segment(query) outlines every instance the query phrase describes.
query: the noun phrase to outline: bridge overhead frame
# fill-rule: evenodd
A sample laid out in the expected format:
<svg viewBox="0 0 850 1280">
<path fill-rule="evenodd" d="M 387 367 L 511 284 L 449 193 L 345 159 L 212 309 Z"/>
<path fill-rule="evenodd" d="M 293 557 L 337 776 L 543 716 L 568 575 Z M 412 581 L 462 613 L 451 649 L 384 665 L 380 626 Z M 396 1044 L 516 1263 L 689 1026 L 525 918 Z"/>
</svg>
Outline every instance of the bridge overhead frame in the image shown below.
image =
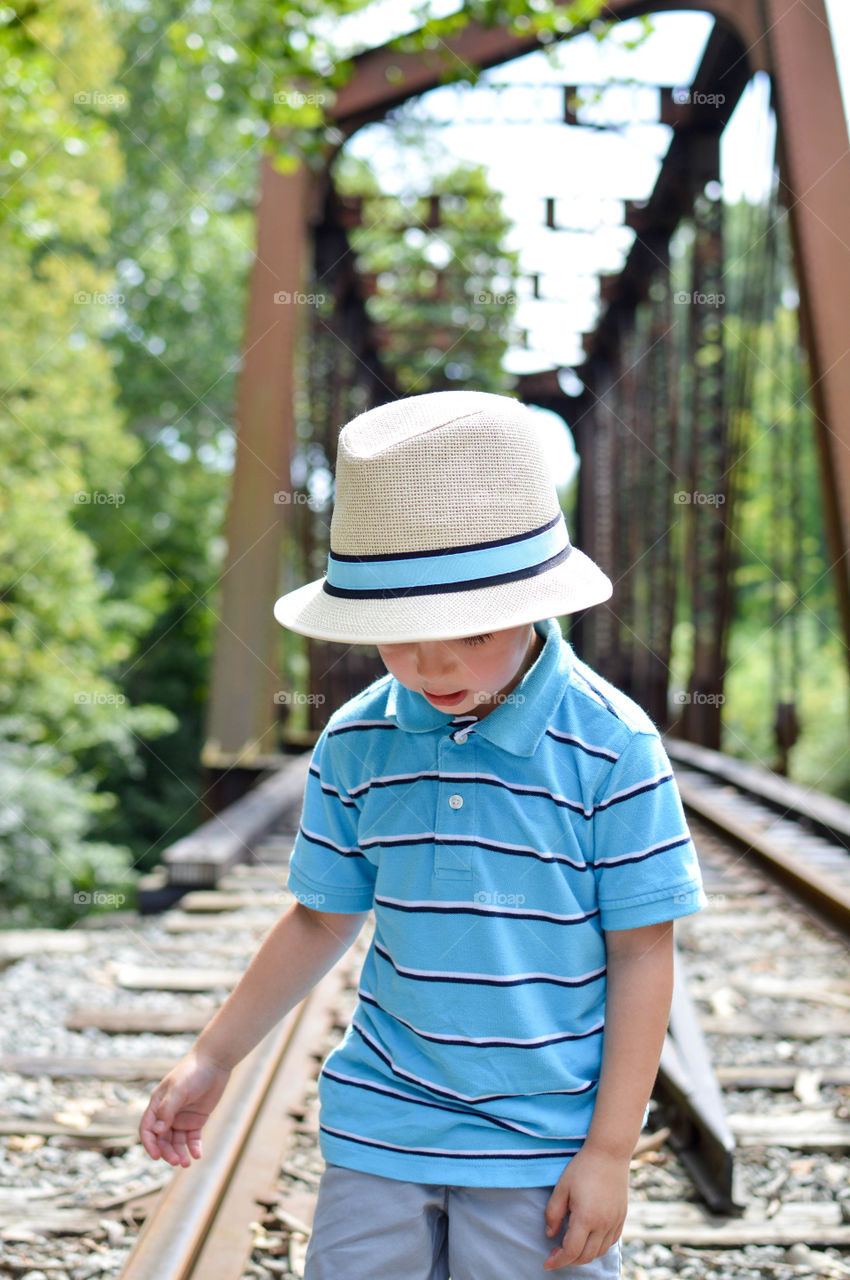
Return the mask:
<svg viewBox="0 0 850 1280">
<path fill-rule="evenodd" d="M 281 174 L 264 161 L 258 210 L 257 255 L 252 275 L 237 415 L 237 454 L 227 532 L 229 551 L 224 573 L 204 763 L 213 775 L 262 767 L 279 749 L 274 694 L 279 685 L 279 630 L 270 612 L 282 581 L 282 550 L 292 511 L 291 504 L 275 503 L 275 495 L 290 489 L 290 464 L 295 444 L 295 356 L 299 307 L 275 304 L 275 295 L 298 293 L 309 279 L 312 230 L 320 223 L 330 188 L 328 167 Z M 850 656 L 850 354 L 847 339 L 846 298 L 850 296 L 850 259 L 843 220 L 850 201 L 847 130 L 823 0 L 713 0 L 643 3 L 611 0 L 602 15 L 619 21 L 653 11 L 704 10 L 716 19 L 714 48 L 734 51 L 721 70 L 726 97 L 733 102 L 755 70 L 771 75 L 777 121 L 782 192 L 788 210 L 799 285 L 802 332 L 808 355 L 827 537 L 840 614 Z M 329 113 L 343 140 L 403 102 L 441 84 L 446 55 L 486 69 L 541 47 L 536 39 L 472 22 L 438 53 L 403 53 L 385 46 L 354 58 L 354 71 Z M 599 351 L 621 322 L 622 310 L 640 299 L 648 277 L 639 260 L 659 254 L 687 203 L 688 192 L 678 192 L 672 166 L 665 160 L 661 176 L 672 185 L 674 200 L 657 222 L 645 217 L 599 333 Z M 564 413 L 550 377 L 520 379 L 519 393 Z M 593 554 L 592 525 L 586 512 L 578 540 Z"/>
</svg>

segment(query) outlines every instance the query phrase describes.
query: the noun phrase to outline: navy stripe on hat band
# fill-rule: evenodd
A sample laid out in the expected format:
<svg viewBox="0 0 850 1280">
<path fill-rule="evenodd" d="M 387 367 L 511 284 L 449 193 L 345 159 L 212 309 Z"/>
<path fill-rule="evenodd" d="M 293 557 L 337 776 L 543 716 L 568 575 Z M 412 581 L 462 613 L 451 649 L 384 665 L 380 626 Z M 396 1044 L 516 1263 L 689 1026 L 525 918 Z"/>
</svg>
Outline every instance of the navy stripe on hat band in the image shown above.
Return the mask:
<svg viewBox="0 0 850 1280">
<path fill-rule="evenodd" d="M 468 591 L 534 577 L 549 570 L 564 561 L 572 550 L 563 516 L 559 515 L 554 521 L 521 537 L 503 541 L 440 551 L 430 555 L 419 553 L 400 559 L 397 554 L 384 558 L 370 557 L 359 560 L 349 557 L 341 561 L 331 553 L 328 558 L 328 570 L 323 589 L 328 595 L 351 599 L 387 599 Z"/>
<path fill-rule="evenodd" d="M 391 599 L 445 593 L 452 593 L 494 586 L 534 577 L 553 568 L 568 558 L 573 548 L 569 546 L 555 556 L 529 569 L 458 582 L 421 585 L 417 587 L 364 590 L 355 590 L 333 587 L 325 580 L 322 590 L 331 596 L 354 599 Z"/>
<path fill-rule="evenodd" d="M 520 542 L 524 543 L 564 523 L 563 513 L 559 510 L 548 522 L 522 533 L 509 535 L 502 538 L 490 539 L 475 543 L 416 551 L 407 551 L 359 555 L 347 554 L 331 549 L 330 556 L 334 562 L 342 563 L 347 562 L 353 563 L 386 562 L 404 560 L 427 559 L 501 547 Z"/>
</svg>

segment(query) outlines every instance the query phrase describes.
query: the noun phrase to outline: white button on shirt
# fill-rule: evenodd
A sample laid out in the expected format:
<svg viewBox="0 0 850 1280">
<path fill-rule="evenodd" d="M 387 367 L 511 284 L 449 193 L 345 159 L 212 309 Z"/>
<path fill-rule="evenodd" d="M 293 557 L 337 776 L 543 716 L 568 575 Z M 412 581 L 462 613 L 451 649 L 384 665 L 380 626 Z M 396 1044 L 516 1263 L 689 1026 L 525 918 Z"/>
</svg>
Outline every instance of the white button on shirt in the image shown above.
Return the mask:
<svg viewBox="0 0 850 1280">
<path fill-rule="evenodd" d="M 460 744 L 463 744 L 467 741 L 468 735 L 466 732 L 456 734 L 455 741 Z"/>
<path fill-rule="evenodd" d="M 451 796 L 450 795 L 448 803 L 454 809 L 458 809 L 462 807 L 464 802 L 463 797 L 457 794 L 455 794 Z"/>
</svg>

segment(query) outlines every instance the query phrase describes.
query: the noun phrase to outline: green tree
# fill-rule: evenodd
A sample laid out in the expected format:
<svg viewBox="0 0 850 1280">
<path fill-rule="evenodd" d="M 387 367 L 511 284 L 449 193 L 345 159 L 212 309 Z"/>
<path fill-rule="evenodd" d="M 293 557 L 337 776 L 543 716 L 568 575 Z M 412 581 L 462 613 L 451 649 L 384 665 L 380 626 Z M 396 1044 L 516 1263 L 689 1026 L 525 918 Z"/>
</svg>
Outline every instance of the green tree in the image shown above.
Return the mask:
<svg viewBox="0 0 850 1280">
<path fill-rule="evenodd" d="M 223 561 L 222 537 L 232 450 L 232 426 L 247 273 L 253 252 L 253 212 L 260 156 L 267 130 L 249 96 L 233 46 L 200 14 L 198 27 L 177 22 L 185 6 L 153 1 L 140 10 L 118 3 L 111 5 L 116 33 L 125 51 L 120 80 L 127 100 L 111 119 L 123 158 L 124 177 L 114 196 L 109 250 L 124 301 L 105 339 L 119 383 L 119 403 L 140 450 L 128 472 L 121 526 L 108 538 L 106 529 L 93 530 L 115 602 L 161 581 L 159 608 L 122 668 L 122 687 L 133 702 L 155 701 L 172 712 L 174 728 L 170 735 L 142 739 L 133 761 L 116 761 L 103 783 L 122 799 L 102 834 L 130 845 L 141 868 L 153 866 L 163 848 L 197 824 L 206 682 L 215 626 L 216 583 Z"/>
<path fill-rule="evenodd" d="M 346 156 L 337 166 L 336 177 L 341 194 L 362 196 L 360 224 L 349 234 L 361 277 L 372 292 L 366 307 L 378 328 L 381 356 L 404 394 L 468 387 L 496 392 L 508 391 L 513 381 L 501 364 L 513 336 L 512 323 L 517 304 L 516 283 L 519 256 L 504 243 L 511 225 L 501 210 L 501 195 L 490 187 L 482 166 L 445 164 L 433 174 L 431 195 L 440 197 L 435 203 L 427 196 L 384 196 L 366 163 Z"/>
<path fill-rule="evenodd" d="M 128 860 L 93 843 L 84 869 L 84 834 L 111 799 L 92 790 L 101 777 L 96 763 L 82 764 L 89 752 L 132 758 L 136 733 L 153 735 L 170 721 L 156 707 L 131 707 L 114 680 L 115 671 L 156 609 L 151 594 L 130 596 L 116 606 L 108 600 L 93 543 L 85 528 L 87 512 L 96 510 L 104 525 L 115 529 L 124 497 L 122 481 L 138 450 L 116 411 L 116 384 L 101 334 L 117 301 L 113 277 L 96 260 L 107 246 L 107 199 L 121 176 L 120 155 L 91 95 L 109 95 L 120 56 L 97 5 L 61 0 L 47 10 L 6 8 L 0 12 L 0 170 L 4 190 L 0 240 L 0 293 L 4 331 L 0 345 L 0 463 L 4 476 L 0 528 L 0 711 L 6 783 L 13 789 L 3 831 L 0 883 L 6 909 L 21 913 L 33 878 L 47 887 L 32 908 L 66 914 L 68 886 L 101 873 L 113 878 Z M 50 800 L 63 794 L 62 807 Z"/>
</svg>

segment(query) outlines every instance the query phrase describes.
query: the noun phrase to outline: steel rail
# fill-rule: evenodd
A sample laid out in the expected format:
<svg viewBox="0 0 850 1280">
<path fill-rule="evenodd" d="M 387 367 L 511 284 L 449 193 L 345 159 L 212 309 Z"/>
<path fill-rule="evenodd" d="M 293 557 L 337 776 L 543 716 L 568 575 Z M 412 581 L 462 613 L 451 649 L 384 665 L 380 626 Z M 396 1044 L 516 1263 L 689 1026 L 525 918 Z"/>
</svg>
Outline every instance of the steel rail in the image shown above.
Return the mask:
<svg viewBox="0 0 850 1280">
<path fill-rule="evenodd" d="M 235 1068 L 222 1099 L 204 1130 L 204 1156 L 189 1167 L 177 1169 L 149 1215 L 121 1271 L 119 1280 L 240 1280 L 252 1246 L 252 1226 L 265 1199 L 273 1199 L 272 1190 L 291 1121 L 288 1110 L 299 1102 L 321 1031 L 328 1028 L 334 1004 L 347 977 L 351 957 L 343 956 L 319 984 Z"/>
<path fill-rule="evenodd" d="M 741 848 L 768 874 L 787 888 L 797 900 L 813 909 L 846 935 L 850 935 L 850 864 L 845 877 L 811 864 L 799 850 L 789 852 L 788 848 L 760 824 L 732 811 L 719 785 L 715 793 L 693 784 L 684 771 L 676 771 L 677 784 L 685 809 L 693 812 L 721 835 Z M 687 766 L 728 786 L 733 781 L 733 774 L 690 760 Z M 801 823 L 809 818 L 808 811 L 789 803 L 783 815 Z M 752 795 L 746 788 L 740 786 L 739 791 Z M 813 797 L 813 805 L 816 801 L 830 797 Z M 801 827 L 801 840 L 808 835 Z M 844 853 L 843 844 L 838 847 Z"/>
<path fill-rule="evenodd" d="M 850 804 L 795 782 L 766 768 L 684 740 L 665 738 L 664 745 L 674 766 L 681 764 L 730 784 L 745 794 L 764 803 L 779 814 L 797 819 L 815 832 L 850 851 Z"/>
</svg>

